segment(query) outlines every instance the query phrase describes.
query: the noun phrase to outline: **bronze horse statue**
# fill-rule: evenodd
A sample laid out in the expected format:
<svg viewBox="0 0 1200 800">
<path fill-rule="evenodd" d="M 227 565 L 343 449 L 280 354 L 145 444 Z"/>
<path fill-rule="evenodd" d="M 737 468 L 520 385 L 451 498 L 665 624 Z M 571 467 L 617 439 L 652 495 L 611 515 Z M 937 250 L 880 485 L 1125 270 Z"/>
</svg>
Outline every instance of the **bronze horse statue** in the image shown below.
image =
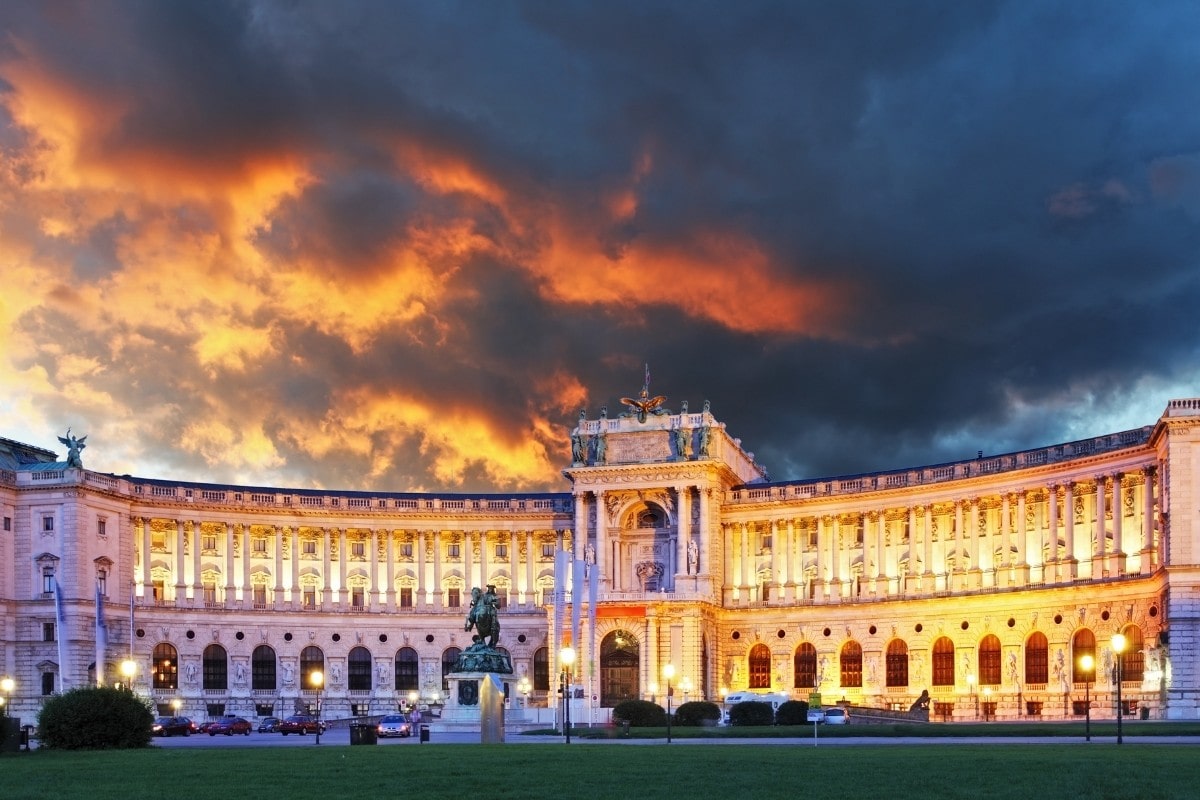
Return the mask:
<svg viewBox="0 0 1200 800">
<path fill-rule="evenodd" d="M 465 631 L 470 631 L 473 626 L 477 633 L 471 638 L 475 644 L 483 647 L 494 648 L 498 642 L 500 627 L 498 615 L 498 599 L 495 593 L 494 586 L 488 585 L 486 594 L 477 587 L 473 588 L 471 604 L 466 618 Z"/>
</svg>

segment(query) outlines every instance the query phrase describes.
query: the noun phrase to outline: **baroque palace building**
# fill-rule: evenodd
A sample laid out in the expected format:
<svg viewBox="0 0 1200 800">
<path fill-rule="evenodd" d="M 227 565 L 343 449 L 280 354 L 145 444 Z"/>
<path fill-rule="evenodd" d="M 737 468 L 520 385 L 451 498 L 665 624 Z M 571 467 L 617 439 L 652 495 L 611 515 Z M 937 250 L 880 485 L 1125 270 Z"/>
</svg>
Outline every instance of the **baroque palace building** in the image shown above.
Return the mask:
<svg viewBox="0 0 1200 800">
<path fill-rule="evenodd" d="M 775 481 L 709 411 L 670 413 L 644 389 L 625 415 L 578 420 L 564 493 L 463 494 L 332 491 L 185 482 L 107 474 L 84 468 L 74 439 L 67 462 L 36 446 L 0 439 L 0 632 L 0 673 L 14 678 L 13 712 L 32 718 L 46 695 L 76 686 L 121 681 L 119 666 L 127 657 L 137 665 L 132 687 L 166 711 L 175 704 L 189 716 L 286 714 L 315 704 L 314 670 L 326 676 L 320 691 L 327 718 L 381 714 L 412 702 L 440 706 L 457 656 L 471 641 L 463 622 L 472 587 L 494 586 L 502 604 L 500 643 L 515 664 L 505 690 L 517 698 L 526 677 L 531 705 L 554 705 L 561 646 L 574 646 L 573 693 L 592 720 L 626 697 L 663 700 L 664 665 L 673 665 L 676 702 L 751 690 L 904 710 L 928 690 L 934 720 L 1080 716 L 1090 695 L 1097 717 L 1115 714 L 1118 679 L 1125 713 L 1178 720 L 1200 717 L 1200 399 L 1174 400 L 1152 426 L 1044 448 L 933 466 L 826 479 Z"/>
</svg>

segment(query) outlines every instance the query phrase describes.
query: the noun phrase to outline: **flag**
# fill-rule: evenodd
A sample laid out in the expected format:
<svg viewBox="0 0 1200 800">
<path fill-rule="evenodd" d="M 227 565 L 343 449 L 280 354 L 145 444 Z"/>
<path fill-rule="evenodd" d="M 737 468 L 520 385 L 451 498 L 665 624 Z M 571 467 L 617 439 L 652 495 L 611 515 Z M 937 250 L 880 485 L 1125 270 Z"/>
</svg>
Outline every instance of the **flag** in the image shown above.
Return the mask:
<svg viewBox="0 0 1200 800">
<path fill-rule="evenodd" d="M 108 641 L 107 625 L 104 615 L 104 599 L 98 584 L 95 595 L 96 608 L 95 613 L 95 629 L 96 666 L 95 673 L 97 686 L 105 686 L 105 658 Z"/>
<path fill-rule="evenodd" d="M 59 677 L 59 692 L 66 692 L 66 674 L 68 666 L 67 659 L 67 631 L 61 587 L 55 575 L 54 584 L 56 623 L 56 634 L 59 663 L 58 673 Z"/>
</svg>

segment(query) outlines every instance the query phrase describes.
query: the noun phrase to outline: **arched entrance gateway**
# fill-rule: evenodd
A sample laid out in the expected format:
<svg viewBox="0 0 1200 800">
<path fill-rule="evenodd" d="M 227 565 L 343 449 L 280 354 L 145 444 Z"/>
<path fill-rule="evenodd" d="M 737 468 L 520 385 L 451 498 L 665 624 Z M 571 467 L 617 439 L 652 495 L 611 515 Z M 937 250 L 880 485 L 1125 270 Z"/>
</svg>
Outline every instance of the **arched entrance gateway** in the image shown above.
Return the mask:
<svg viewBox="0 0 1200 800">
<path fill-rule="evenodd" d="M 624 700 L 638 698 L 640 689 L 638 672 L 640 654 L 638 642 L 628 631 L 616 630 L 605 636 L 601 644 L 600 671 L 601 707 L 612 707 Z"/>
</svg>

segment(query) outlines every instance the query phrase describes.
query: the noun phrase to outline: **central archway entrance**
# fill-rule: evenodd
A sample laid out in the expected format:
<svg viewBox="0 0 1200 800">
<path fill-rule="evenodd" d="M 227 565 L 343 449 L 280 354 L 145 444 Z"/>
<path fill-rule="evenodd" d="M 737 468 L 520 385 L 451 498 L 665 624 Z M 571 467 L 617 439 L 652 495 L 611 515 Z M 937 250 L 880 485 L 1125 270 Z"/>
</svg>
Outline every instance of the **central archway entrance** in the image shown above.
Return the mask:
<svg viewBox="0 0 1200 800">
<path fill-rule="evenodd" d="M 601 643 L 600 652 L 600 707 L 612 707 L 625 700 L 638 698 L 640 693 L 639 674 L 640 652 L 638 642 L 629 631 L 617 630 L 605 636 Z"/>
</svg>

